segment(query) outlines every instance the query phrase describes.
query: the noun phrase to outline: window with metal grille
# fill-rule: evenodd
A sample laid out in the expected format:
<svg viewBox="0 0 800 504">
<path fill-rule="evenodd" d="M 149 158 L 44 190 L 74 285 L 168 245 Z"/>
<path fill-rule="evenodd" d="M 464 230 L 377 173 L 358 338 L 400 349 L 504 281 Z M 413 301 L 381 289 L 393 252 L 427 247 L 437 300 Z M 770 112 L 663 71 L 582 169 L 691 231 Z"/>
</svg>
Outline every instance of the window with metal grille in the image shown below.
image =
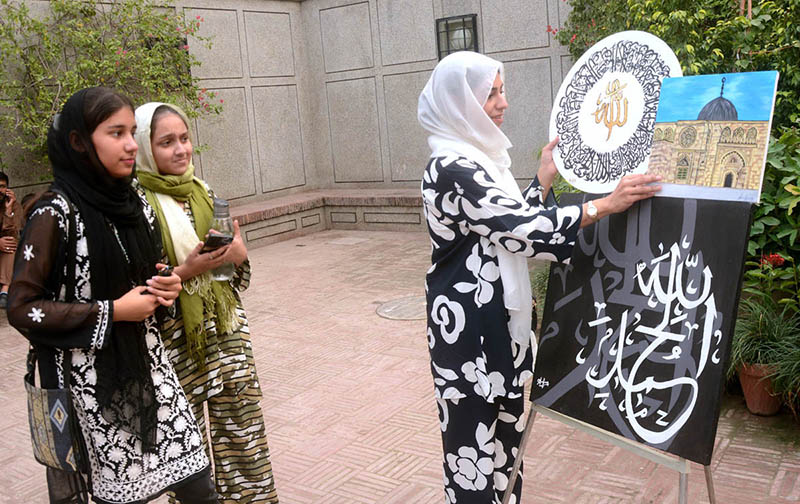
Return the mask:
<svg viewBox="0 0 800 504">
<path fill-rule="evenodd" d="M 478 52 L 477 21 L 477 14 L 465 15 L 436 19 L 437 43 L 438 55 L 440 60 L 451 53 L 463 50 L 467 50 Z"/>
<path fill-rule="evenodd" d="M 685 180 L 688 175 L 688 169 L 689 161 L 685 158 L 681 158 L 677 164 L 676 179 L 681 180 Z"/>
</svg>

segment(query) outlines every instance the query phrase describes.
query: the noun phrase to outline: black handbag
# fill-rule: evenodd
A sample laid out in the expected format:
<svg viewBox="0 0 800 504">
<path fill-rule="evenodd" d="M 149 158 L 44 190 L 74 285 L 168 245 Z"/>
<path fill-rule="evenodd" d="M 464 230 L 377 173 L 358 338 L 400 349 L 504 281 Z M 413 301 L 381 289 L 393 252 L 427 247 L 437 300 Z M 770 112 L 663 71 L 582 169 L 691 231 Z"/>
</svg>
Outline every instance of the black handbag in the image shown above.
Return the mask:
<svg viewBox="0 0 800 504">
<path fill-rule="evenodd" d="M 35 386 L 36 351 L 34 347 L 30 347 L 27 360 L 27 371 L 24 377 L 28 409 L 28 416 L 34 457 L 40 463 L 52 468 L 70 472 L 85 472 L 86 464 L 86 451 L 70 392 L 71 360 L 71 351 L 64 351 L 65 388 L 46 389 Z"/>
</svg>

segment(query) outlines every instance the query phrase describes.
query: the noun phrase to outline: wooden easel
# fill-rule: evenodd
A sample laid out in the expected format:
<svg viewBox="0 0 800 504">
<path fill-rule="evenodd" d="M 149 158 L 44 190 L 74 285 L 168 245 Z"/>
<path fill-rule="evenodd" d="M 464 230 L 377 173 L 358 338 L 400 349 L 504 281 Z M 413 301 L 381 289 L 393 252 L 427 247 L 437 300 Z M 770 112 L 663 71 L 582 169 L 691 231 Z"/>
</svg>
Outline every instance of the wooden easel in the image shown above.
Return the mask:
<svg viewBox="0 0 800 504">
<path fill-rule="evenodd" d="M 679 471 L 679 504 L 688 504 L 688 476 L 690 469 L 690 465 L 687 459 L 675 457 L 624 437 L 601 429 L 592 425 L 567 416 L 545 407 L 532 403 L 515 461 L 502 504 L 508 504 L 518 476 L 524 453 L 536 414 L 539 413 L 549 418 L 605 441 L 664 466 Z M 709 466 L 704 466 L 704 471 L 710 503 L 716 504 L 716 501 L 711 471 Z"/>
</svg>

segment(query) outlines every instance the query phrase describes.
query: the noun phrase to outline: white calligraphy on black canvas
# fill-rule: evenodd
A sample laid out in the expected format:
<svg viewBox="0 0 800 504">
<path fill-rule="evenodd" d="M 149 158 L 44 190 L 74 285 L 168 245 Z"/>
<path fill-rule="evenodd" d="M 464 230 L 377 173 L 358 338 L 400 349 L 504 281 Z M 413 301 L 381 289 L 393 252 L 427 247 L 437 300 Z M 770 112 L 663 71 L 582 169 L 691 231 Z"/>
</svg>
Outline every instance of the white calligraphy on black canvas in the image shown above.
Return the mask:
<svg viewBox="0 0 800 504">
<path fill-rule="evenodd" d="M 612 217 L 582 231 L 570 265 L 553 265 L 549 284 L 532 395 L 535 402 L 597 426 L 704 464 L 710 460 L 719 406 L 719 398 L 737 298 L 749 216 L 749 205 L 743 204 L 664 198 L 641 203 L 624 215 Z"/>
</svg>

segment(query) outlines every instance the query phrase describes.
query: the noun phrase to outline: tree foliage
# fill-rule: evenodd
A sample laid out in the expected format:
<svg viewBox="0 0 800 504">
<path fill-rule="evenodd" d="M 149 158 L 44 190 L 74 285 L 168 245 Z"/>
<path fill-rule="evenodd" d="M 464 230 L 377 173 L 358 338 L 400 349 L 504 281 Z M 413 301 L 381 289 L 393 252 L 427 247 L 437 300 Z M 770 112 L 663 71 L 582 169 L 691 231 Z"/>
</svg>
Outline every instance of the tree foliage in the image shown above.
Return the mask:
<svg viewBox="0 0 800 504">
<path fill-rule="evenodd" d="M 797 279 L 800 274 L 800 157 L 800 0 L 752 0 L 752 13 L 741 12 L 739 0 L 568 0 L 571 10 L 564 27 L 547 29 L 563 44 L 568 45 L 572 57 L 577 59 L 596 42 L 613 33 L 628 30 L 647 31 L 664 40 L 674 51 L 685 75 L 777 70 L 780 74 L 772 129 L 760 205 L 756 206 L 748 247 L 744 289 L 752 293 L 764 291 L 767 279 L 792 311 L 800 310 L 800 302 Z M 778 264 L 764 260 L 777 255 L 784 260 Z"/>
<path fill-rule="evenodd" d="M 779 138 L 771 140 L 769 148 L 762 188 L 761 203 L 755 208 L 748 247 L 749 260 L 745 274 L 745 290 L 752 294 L 761 293 L 778 298 L 796 312 L 800 312 L 800 228 L 800 131 L 787 127 Z"/>
<path fill-rule="evenodd" d="M 649 32 L 664 40 L 674 51 L 685 75 L 693 75 L 766 70 L 777 70 L 781 73 L 776 103 L 774 124 L 780 128 L 800 124 L 800 0 L 754 0 L 750 19 L 746 13 L 740 15 L 738 0 L 636 0 L 618 1 L 596 0 L 568 0 L 571 11 L 564 27 L 556 30 L 556 38 L 563 44 L 568 44 L 571 55 L 576 58 L 597 41 L 613 33 L 626 30 L 639 30 Z"/>
<path fill-rule="evenodd" d="M 46 158 L 46 133 L 52 118 L 70 95 L 81 88 L 100 85 L 115 88 L 139 103 L 153 100 L 173 102 L 184 106 L 191 115 L 221 112 L 221 104 L 212 93 L 200 88 L 190 69 L 200 64 L 189 50 L 189 41 L 210 46 L 210 40 L 197 34 L 202 17 L 188 18 L 166 2 L 146 0 L 113 0 L 101 3 L 76 0 L 51 0 L 48 12 L 33 12 L 26 3 L 0 0 L 0 108 L 3 112 L 0 116 L 0 167 L 30 169 L 32 164 L 45 174 Z"/>
</svg>

